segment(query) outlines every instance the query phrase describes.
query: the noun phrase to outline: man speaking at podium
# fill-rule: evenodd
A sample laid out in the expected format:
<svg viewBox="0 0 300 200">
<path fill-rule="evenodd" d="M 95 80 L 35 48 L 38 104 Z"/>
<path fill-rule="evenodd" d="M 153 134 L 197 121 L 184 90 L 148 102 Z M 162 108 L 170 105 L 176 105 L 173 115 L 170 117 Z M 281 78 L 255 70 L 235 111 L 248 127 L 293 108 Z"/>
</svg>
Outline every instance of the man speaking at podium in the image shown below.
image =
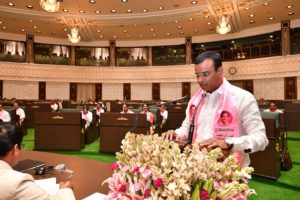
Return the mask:
<svg viewBox="0 0 300 200">
<path fill-rule="evenodd" d="M 182 141 L 187 141 L 187 143 L 199 143 L 200 148 L 214 148 L 219 147 L 225 151 L 233 151 L 237 153 L 240 165 L 247 166 L 251 163 L 248 153 L 264 150 L 268 144 L 265 132 L 265 127 L 260 114 L 256 100 L 252 94 L 242 89 L 232 85 L 224 78 L 223 73 L 222 60 L 220 54 L 209 51 L 201 54 L 195 59 L 195 73 L 200 87 L 196 93 L 189 102 L 186 111 L 186 117 L 180 128 L 163 133 L 162 137 L 168 139 L 174 139 Z"/>
</svg>

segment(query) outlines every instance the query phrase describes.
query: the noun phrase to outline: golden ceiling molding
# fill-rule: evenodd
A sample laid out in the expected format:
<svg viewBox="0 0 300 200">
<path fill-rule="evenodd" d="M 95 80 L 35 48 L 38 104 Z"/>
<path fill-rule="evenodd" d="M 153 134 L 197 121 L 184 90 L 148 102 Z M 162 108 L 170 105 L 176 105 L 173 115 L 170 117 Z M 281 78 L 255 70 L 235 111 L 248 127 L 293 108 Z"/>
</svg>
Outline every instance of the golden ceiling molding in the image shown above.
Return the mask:
<svg viewBox="0 0 300 200">
<path fill-rule="evenodd" d="M 1 80 L 41 81 L 54 82 L 70 82 L 91 83 L 95 83 L 99 82 L 104 83 L 129 83 L 178 82 L 195 82 L 196 79 L 194 73 L 193 65 L 161 66 L 129 67 L 98 67 L 49 65 L 29 64 L 21 63 L 1 62 L 0 75 Z M 255 59 L 226 62 L 223 63 L 223 70 L 226 77 L 230 80 L 257 79 L 272 78 L 295 76 L 300 76 L 300 55 L 290 55 L 288 56 L 281 56 Z M 233 75 L 229 75 L 229 68 L 235 67 L 237 72 Z"/>
</svg>

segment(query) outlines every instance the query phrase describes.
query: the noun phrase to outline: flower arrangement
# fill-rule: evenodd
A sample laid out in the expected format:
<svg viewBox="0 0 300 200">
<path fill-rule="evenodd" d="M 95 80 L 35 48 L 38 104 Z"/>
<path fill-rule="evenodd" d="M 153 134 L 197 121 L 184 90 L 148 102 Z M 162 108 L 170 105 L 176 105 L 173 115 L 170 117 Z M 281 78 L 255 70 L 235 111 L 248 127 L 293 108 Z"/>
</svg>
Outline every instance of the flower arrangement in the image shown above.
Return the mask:
<svg viewBox="0 0 300 200">
<path fill-rule="evenodd" d="M 114 171 L 112 176 L 102 183 L 108 183 L 110 190 L 106 200 L 127 200 L 131 199 L 136 200 L 146 199 L 161 200 L 165 199 L 176 200 L 186 200 L 190 199 L 195 200 L 228 200 L 234 199 L 243 200 L 256 192 L 248 187 L 248 181 L 251 177 L 250 174 L 254 169 L 250 167 L 240 168 L 235 154 L 229 156 L 221 161 L 219 159 L 224 157 L 220 148 L 209 151 L 205 149 L 200 150 L 198 145 L 194 144 L 191 148 L 185 148 L 182 154 L 178 145 L 171 141 L 165 140 L 157 135 L 150 135 L 148 136 L 128 133 L 122 143 L 122 153 L 117 153 L 117 162 L 112 164 L 111 169 Z"/>
</svg>

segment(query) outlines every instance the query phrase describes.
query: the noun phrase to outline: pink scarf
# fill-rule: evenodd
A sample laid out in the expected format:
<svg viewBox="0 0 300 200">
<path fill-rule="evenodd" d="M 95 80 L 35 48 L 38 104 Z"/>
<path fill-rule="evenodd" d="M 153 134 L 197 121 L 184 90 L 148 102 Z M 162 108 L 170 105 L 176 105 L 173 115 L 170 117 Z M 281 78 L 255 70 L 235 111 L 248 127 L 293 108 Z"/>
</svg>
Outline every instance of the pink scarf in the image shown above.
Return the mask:
<svg viewBox="0 0 300 200">
<path fill-rule="evenodd" d="M 218 105 L 215 116 L 213 132 L 213 138 L 223 140 L 228 137 L 239 137 L 239 127 L 238 112 L 234 102 L 234 94 L 229 90 L 230 85 L 226 79 L 223 79 L 223 84 L 221 90 L 221 98 Z M 190 119 L 191 121 L 194 114 L 195 109 L 201 100 L 202 96 L 205 92 L 200 88 L 192 98 L 189 108 Z M 198 126 L 198 119 L 203 105 L 205 100 L 205 96 L 197 110 L 195 117 L 195 127 L 193 137 L 193 141 L 194 143 L 198 134 L 202 134 L 197 132 Z M 238 159 L 240 164 L 242 164 L 242 157 L 240 153 L 238 153 Z"/>
</svg>

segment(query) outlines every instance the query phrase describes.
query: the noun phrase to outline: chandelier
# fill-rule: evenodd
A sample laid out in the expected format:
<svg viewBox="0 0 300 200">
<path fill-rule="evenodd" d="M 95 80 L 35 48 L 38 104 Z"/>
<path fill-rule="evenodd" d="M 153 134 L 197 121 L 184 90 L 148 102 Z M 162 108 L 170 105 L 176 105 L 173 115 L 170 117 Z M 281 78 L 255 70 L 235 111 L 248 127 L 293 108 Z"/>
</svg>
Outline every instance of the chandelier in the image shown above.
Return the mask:
<svg viewBox="0 0 300 200">
<path fill-rule="evenodd" d="M 219 25 L 217 25 L 216 30 L 217 33 L 221 34 L 225 34 L 231 31 L 231 27 L 229 23 L 229 18 L 225 15 L 226 16 L 222 16 L 219 22 Z"/>
<path fill-rule="evenodd" d="M 40 6 L 45 10 L 48 12 L 57 12 L 59 9 L 61 0 L 40 0 Z"/>
<path fill-rule="evenodd" d="M 79 42 L 81 39 L 80 35 L 78 33 L 78 29 L 74 28 L 71 29 L 71 34 L 67 34 L 68 38 L 69 41 L 74 44 Z"/>
</svg>

